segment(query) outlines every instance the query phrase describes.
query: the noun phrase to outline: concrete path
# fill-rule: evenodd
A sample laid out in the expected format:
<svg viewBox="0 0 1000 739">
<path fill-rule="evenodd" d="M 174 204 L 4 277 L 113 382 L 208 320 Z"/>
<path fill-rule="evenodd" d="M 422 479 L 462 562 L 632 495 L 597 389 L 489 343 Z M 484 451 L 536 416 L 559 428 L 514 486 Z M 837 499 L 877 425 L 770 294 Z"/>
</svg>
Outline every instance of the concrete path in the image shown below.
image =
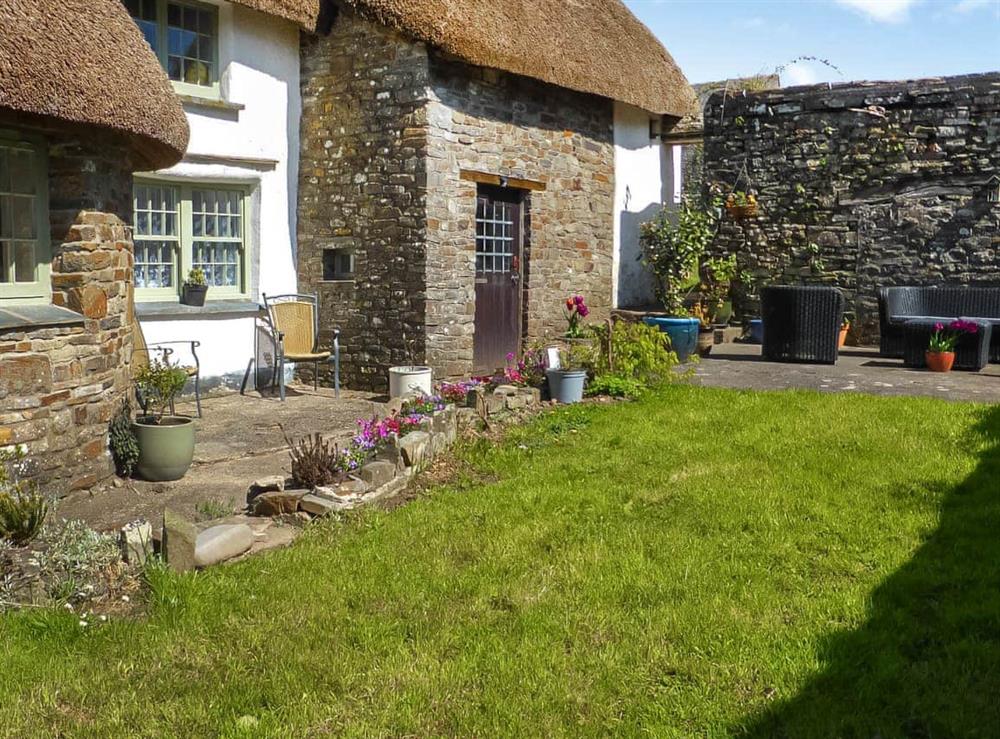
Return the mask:
<svg viewBox="0 0 1000 739">
<path fill-rule="evenodd" d="M 953 372 L 945 374 L 903 367 L 902 360 L 881 358 L 874 347 L 850 347 L 843 349 L 836 365 L 795 364 L 767 362 L 762 359 L 759 345 L 729 343 L 715 346 L 711 355 L 695 366 L 696 381 L 703 386 L 767 390 L 799 388 L 831 392 L 857 392 L 893 396 L 916 395 L 959 401 L 1000 402 L 1000 365 L 989 365 L 981 372 Z"/>
</svg>

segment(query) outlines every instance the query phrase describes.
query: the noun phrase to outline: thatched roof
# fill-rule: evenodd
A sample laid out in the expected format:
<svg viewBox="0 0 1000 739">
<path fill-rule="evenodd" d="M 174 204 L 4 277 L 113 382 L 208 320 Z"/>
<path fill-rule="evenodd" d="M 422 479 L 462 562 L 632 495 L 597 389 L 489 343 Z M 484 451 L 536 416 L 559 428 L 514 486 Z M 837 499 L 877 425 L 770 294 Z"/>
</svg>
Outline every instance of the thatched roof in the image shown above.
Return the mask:
<svg viewBox="0 0 1000 739">
<path fill-rule="evenodd" d="M 58 121 L 94 125 L 120 132 L 129 138 L 136 153 L 137 165 L 153 169 L 171 165 L 182 157 L 188 141 L 188 126 L 183 110 L 158 62 L 119 0 L 61 0 L 52 3 L 39 0 L 2 0 L 0 10 L 0 113 L 5 109 Z"/>
<path fill-rule="evenodd" d="M 475 65 L 493 68 L 534 78 L 559 86 L 628 103 L 652 112 L 680 117 L 695 109 L 694 96 L 682 72 L 662 44 L 619 0 L 339 0 L 367 16 Z M 313 31 L 324 0 L 233 0 L 238 3 L 294 21 Z"/>
</svg>

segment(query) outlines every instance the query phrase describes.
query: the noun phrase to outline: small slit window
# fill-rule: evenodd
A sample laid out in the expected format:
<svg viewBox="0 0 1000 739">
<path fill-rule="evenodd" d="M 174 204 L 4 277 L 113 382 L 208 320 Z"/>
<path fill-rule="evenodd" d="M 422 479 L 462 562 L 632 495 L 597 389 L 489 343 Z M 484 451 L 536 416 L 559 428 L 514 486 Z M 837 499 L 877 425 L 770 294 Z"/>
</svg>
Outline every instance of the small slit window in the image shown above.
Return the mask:
<svg viewBox="0 0 1000 739">
<path fill-rule="evenodd" d="M 323 281 L 336 281 L 353 280 L 355 272 L 355 254 L 352 248 L 330 248 L 324 249 L 323 258 Z"/>
</svg>

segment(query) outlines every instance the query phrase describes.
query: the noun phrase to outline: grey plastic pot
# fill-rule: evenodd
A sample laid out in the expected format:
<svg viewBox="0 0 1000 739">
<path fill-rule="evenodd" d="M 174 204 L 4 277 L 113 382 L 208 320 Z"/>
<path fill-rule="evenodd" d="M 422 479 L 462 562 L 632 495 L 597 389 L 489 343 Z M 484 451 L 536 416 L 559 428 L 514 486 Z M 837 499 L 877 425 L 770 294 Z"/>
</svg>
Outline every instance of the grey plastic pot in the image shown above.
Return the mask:
<svg viewBox="0 0 1000 739">
<path fill-rule="evenodd" d="M 182 478 L 192 464 L 195 444 L 195 427 L 193 418 L 177 416 L 164 416 L 158 425 L 140 418 L 132 422 L 132 429 L 138 443 L 140 452 L 136 470 L 140 478 L 149 481 L 174 481 Z"/>
<path fill-rule="evenodd" d="M 588 372 L 580 370 L 548 369 L 546 373 L 551 398 L 565 404 L 580 402 L 583 397 L 584 387 Z"/>
</svg>

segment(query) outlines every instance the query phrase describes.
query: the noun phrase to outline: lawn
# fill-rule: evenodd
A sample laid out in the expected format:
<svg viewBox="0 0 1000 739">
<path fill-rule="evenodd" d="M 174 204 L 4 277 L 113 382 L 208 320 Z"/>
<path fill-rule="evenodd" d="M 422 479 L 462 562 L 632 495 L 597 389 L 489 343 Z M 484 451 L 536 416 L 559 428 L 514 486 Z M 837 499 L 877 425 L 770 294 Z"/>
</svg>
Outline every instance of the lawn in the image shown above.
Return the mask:
<svg viewBox="0 0 1000 739">
<path fill-rule="evenodd" d="M 1000 412 L 989 407 L 927 400 L 802 393 L 771 394 L 672 387 L 638 404 L 563 408 L 514 433 L 502 447 L 468 447 L 454 482 L 405 507 L 317 527 L 291 549 L 196 575 L 176 576 L 154 571 L 149 619 L 81 629 L 70 614 L 27 613 L 0 620 L 0 734 L 17 737 L 63 735 L 255 736 L 382 735 L 542 736 L 580 735 L 858 737 L 995 736 L 1000 725 L 1000 454 Z"/>
</svg>

